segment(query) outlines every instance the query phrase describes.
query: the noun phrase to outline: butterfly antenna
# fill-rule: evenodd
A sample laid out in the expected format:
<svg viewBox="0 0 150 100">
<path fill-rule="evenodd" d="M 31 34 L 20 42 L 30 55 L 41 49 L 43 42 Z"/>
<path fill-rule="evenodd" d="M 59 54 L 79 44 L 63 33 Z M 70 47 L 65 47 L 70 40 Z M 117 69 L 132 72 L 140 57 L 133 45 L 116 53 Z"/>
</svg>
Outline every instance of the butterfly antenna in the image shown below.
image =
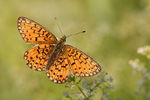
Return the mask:
<svg viewBox="0 0 150 100">
<path fill-rule="evenodd" d="M 65 37 L 69 37 L 75 35 L 82 33 L 85 33 L 87 31 L 83 31 L 73 34 L 71 34 Z"/>
<path fill-rule="evenodd" d="M 55 18 L 56 22 L 59 29 L 62 35 L 63 35 L 62 31 L 59 25 L 56 17 Z"/>
</svg>

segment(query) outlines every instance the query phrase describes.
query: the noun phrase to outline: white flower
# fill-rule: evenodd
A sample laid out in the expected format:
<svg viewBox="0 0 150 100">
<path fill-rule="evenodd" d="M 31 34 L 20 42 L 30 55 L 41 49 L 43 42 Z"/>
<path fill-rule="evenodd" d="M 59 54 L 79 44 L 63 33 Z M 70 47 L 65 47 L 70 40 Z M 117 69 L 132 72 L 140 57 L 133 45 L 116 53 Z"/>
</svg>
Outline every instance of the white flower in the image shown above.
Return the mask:
<svg viewBox="0 0 150 100">
<path fill-rule="evenodd" d="M 140 61 L 139 59 L 134 59 L 136 60 L 129 60 L 129 64 L 131 65 L 133 69 L 133 73 L 136 73 L 138 70 L 138 72 L 143 71 L 145 71 L 145 67 L 144 66 Z"/>
<path fill-rule="evenodd" d="M 138 48 L 137 53 L 142 54 L 143 54 L 144 50 L 144 48 Z"/>
<path fill-rule="evenodd" d="M 142 47 L 137 50 L 137 54 L 138 53 L 145 56 L 149 59 L 150 59 L 150 46 L 144 46 L 146 47 Z"/>
</svg>

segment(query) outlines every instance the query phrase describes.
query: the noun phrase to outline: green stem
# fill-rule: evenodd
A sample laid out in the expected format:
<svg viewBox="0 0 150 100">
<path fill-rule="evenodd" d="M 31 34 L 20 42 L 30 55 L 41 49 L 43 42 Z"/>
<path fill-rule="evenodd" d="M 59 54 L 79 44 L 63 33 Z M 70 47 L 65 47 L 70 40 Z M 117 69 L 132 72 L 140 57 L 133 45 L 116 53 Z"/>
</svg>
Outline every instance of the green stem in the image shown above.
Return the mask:
<svg viewBox="0 0 150 100">
<path fill-rule="evenodd" d="M 67 97 L 71 99 L 69 100 L 74 100 L 69 96 Z"/>
<path fill-rule="evenodd" d="M 74 83 L 76 86 L 78 88 L 85 98 L 85 100 L 87 100 L 87 97 L 80 87 L 78 85 L 75 81 Z"/>
</svg>

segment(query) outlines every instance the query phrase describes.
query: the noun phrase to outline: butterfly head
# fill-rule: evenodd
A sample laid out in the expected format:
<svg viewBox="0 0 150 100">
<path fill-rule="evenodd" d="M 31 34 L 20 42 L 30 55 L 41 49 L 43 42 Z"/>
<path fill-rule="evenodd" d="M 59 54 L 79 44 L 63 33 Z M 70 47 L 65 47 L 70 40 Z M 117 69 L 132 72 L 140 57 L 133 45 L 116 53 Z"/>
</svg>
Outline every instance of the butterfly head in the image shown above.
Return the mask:
<svg viewBox="0 0 150 100">
<path fill-rule="evenodd" d="M 60 42 L 66 42 L 66 36 L 64 35 L 60 40 Z"/>
</svg>

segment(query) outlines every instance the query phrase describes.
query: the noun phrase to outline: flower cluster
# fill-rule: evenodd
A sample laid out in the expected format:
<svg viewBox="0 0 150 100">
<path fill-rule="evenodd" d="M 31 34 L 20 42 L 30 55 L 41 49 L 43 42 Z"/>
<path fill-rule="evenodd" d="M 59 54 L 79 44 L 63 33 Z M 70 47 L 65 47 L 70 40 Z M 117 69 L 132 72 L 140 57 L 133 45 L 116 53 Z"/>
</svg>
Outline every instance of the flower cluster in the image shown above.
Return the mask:
<svg viewBox="0 0 150 100">
<path fill-rule="evenodd" d="M 69 80 L 66 85 L 66 87 L 71 89 L 74 91 L 68 92 L 64 91 L 63 94 L 66 98 L 70 98 L 72 100 L 72 99 L 87 100 L 92 100 L 98 92 L 99 98 L 97 99 L 105 100 L 103 99 L 112 100 L 112 98 L 110 96 L 109 91 L 114 88 L 110 83 L 113 82 L 113 78 L 111 77 L 112 76 L 108 77 L 106 72 L 101 72 L 101 73 L 97 75 L 97 77 L 92 80 L 86 80 L 86 78 L 82 78 L 78 79 L 74 76 L 70 76 Z M 118 100 L 121 98 L 116 99 Z M 77 81 L 79 82 L 76 82 Z"/>
<path fill-rule="evenodd" d="M 137 53 L 146 58 L 144 60 L 139 58 L 137 58 L 134 60 L 130 60 L 129 63 L 132 67 L 133 69 L 133 71 L 136 75 L 137 73 L 140 74 L 140 79 L 138 85 L 139 91 L 136 92 L 137 95 L 139 95 L 143 96 L 143 99 L 148 100 L 150 100 L 150 62 L 149 64 L 150 60 L 150 46 L 144 46 L 146 47 L 142 47 L 137 50 Z"/>
<path fill-rule="evenodd" d="M 137 53 L 142 54 L 140 55 L 146 56 L 149 60 L 150 58 L 150 46 L 144 46 L 146 47 L 142 47 L 137 50 Z"/>
</svg>

